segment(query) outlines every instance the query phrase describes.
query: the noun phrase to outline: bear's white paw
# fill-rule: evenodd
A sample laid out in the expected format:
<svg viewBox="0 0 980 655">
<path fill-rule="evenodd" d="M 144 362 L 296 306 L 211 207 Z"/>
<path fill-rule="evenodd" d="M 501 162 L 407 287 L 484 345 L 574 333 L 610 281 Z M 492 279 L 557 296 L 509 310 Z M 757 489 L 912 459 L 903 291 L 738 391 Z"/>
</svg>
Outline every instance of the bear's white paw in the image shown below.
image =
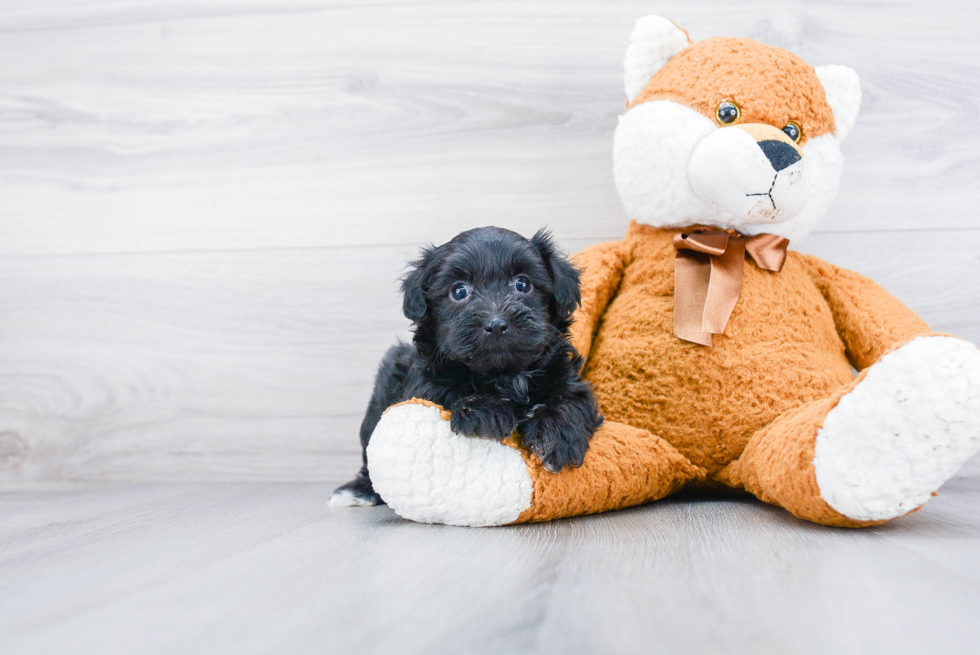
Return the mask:
<svg viewBox="0 0 980 655">
<path fill-rule="evenodd" d="M 829 412 L 816 436 L 814 469 L 821 496 L 834 510 L 854 520 L 883 520 L 895 518 L 919 507 L 980 448 L 980 351 L 975 345 L 954 337 L 919 337 L 887 355 L 869 369 L 864 379 Z"/>
<path fill-rule="evenodd" d="M 437 407 L 411 403 L 390 408 L 382 417 L 372 436 L 367 449 L 368 464 L 374 488 L 385 502 L 401 517 L 415 521 L 465 526 L 486 526 L 501 525 L 513 522 L 530 506 L 533 487 L 525 462 L 517 450 L 493 440 L 463 436 L 453 433 Z"/>
</svg>

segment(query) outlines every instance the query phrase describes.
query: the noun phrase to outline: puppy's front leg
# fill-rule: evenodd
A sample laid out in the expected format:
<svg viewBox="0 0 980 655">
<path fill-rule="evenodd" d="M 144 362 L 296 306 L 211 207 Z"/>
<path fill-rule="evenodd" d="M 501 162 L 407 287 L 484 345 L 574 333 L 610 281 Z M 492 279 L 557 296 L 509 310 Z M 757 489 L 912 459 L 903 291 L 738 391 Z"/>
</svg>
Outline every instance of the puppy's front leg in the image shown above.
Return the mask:
<svg viewBox="0 0 980 655">
<path fill-rule="evenodd" d="M 462 398 L 453 404 L 450 424 L 453 431 L 459 434 L 470 436 L 503 439 L 511 435 L 517 427 L 517 419 L 512 401 L 506 398 L 485 394 L 478 394 Z"/>
<path fill-rule="evenodd" d="M 591 437 L 603 420 L 591 396 L 583 394 L 558 400 L 552 405 L 540 407 L 532 417 L 522 423 L 520 427 L 522 445 L 540 458 L 545 469 L 555 474 L 566 466 L 578 467 L 582 465 Z"/>
</svg>

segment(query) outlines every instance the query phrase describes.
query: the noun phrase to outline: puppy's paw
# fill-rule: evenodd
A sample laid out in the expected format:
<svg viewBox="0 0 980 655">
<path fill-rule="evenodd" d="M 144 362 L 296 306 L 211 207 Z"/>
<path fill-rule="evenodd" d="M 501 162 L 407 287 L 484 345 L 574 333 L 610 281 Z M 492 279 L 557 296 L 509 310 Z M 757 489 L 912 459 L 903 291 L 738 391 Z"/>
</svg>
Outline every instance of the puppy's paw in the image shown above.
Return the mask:
<svg viewBox="0 0 980 655">
<path fill-rule="evenodd" d="M 517 421 L 513 405 L 508 399 L 494 396 L 480 394 L 466 397 L 456 402 L 451 409 L 452 413 L 450 424 L 453 431 L 461 435 L 500 439 L 505 439 L 513 433 L 517 426 Z"/>
<path fill-rule="evenodd" d="M 552 473 L 557 473 L 567 466 L 580 467 L 583 463 L 592 433 L 588 427 L 552 414 L 539 416 L 525 422 L 522 427 L 522 444 L 540 458 L 545 469 Z"/>
<path fill-rule="evenodd" d="M 337 488 L 333 493 L 329 501 L 329 506 L 336 507 L 373 506 L 385 503 L 375 491 L 369 477 L 358 475 L 355 479 Z"/>
</svg>

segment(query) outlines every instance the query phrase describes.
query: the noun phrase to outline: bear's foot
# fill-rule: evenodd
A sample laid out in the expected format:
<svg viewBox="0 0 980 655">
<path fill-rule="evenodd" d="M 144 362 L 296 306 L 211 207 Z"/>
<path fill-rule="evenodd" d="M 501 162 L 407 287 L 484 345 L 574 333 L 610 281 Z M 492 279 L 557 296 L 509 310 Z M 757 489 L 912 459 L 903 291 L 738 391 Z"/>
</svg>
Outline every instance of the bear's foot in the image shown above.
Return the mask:
<svg viewBox="0 0 980 655">
<path fill-rule="evenodd" d="M 374 432 L 367 449 L 368 463 L 375 489 L 398 515 L 414 521 L 469 526 L 487 526 L 544 521 L 623 508 L 662 498 L 705 474 L 659 436 L 627 425 L 606 421 L 593 436 L 581 468 L 567 467 L 555 474 L 547 471 L 538 457 L 519 450 L 513 437 L 502 441 L 456 434 L 452 431 L 449 412 L 427 401 L 414 400 L 388 408 Z"/>
<path fill-rule="evenodd" d="M 392 509 L 404 518 L 419 522 L 469 526 L 494 526 L 515 522 L 531 504 L 532 482 L 527 465 L 518 450 L 497 440 L 464 436 L 452 432 L 446 411 L 435 405 L 420 400 L 389 407 L 372 434 L 367 450 L 370 472 L 375 489 Z"/>
<path fill-rule="evenodd" d="M 815 438 L 813 468 L 822 499 L 837 512 L 855 521 L 883 521 L 901 516 L 922 506 L 980 447 L 980 350 L 969 342 L 946 336 L 918 337 L 889 354 L 869 368 L 854 389 L 842 397 L 825 418 Z"/>
</svg>

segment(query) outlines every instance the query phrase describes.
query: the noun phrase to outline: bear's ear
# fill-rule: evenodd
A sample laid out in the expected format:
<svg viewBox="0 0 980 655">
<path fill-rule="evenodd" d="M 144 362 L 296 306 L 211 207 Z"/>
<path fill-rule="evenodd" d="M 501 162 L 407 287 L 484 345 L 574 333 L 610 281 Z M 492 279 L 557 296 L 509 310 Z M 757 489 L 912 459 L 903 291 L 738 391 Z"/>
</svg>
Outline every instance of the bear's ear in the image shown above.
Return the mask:
<svg viewBox="0 0 980 655">
<path fill-rule="evenodd" d="M 836 137 L 842 142 L 853 126 L 859 113 L 861 101 L 861 92 L 860 83 L 857 73 L 850 67 L 838 65 L 815 66 L 816 73 L 824 89 L 826 97 L 833 113 L 836 126 Z"/>
<path fill-rule="evenodd" d="M 686 32 L 667 19 L 656 15 L 649 15 L 638 18 L 630 37 L 631 43 L 627 50 L 624 61 L 624 80 L 627 99 L 631 101 L 636 98 L 645 87 L 653 75 L 691 42 Z"/>
</svg>

